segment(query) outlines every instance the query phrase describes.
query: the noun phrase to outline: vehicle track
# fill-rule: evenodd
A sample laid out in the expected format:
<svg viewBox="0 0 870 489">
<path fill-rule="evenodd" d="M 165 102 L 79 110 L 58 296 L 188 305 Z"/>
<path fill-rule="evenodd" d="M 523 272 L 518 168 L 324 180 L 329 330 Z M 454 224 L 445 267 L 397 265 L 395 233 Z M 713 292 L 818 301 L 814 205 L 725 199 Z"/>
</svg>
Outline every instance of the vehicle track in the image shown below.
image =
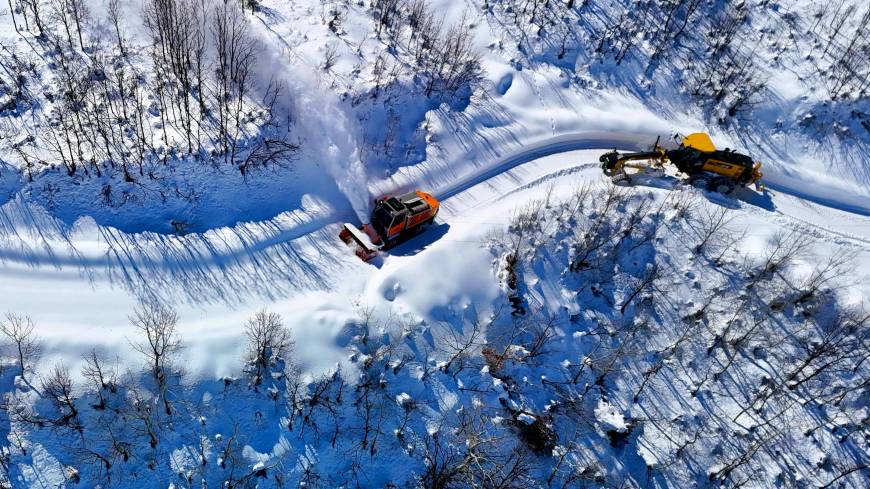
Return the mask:
<svg viewBox="0 0 870 489">
<path fill-rule="evenodd" d="M 155 256 L 154 250 L 147 249 L 150 243 L 165 246 L 164 242 L 178 240 L 196 247 L 208 248 L 208 253 L 200 252 L 191 253 L 188 259 L 197 261 L 189 265 L 225 267 L 247 257 L 267 252 L 272 248 L 309 236 L 313 236 L 331 226 L 336 226 L 351 219 L 354 213 L 349 209 L 333 209 L 328 211 L 317 212 L 301 222 L 288 224 L 288 220 L 298 220 L 298 216 L 280 216 L 269 221 L 245 223 L 231 228 L 223 228 L 182 237 L 168 236 L 153 238 L 143 235 L 136 235 L 135 240 L 142 238 L 141 246 L 142 260 L 125 250 L 124 260 L 131 264 L 137 263 L 183 270 L 186 260 L 179 261 L 179 256 L 165 257 Z M 524 164 L 551 155 L 579 150 L 612 149 L 641 150 L 651 138 L 650 134 L 618 132 L 584 132 L 559 135 L 525 145 L 522 149 L 488 163 L 479 164 L 480 170 L 433 190 L 436 197 L 444 201 Z M 114 259 L 93 260 L 73 254 L 68 257 L 61 257 L 42 246 L 29 250 L 0 250 L 0 261 L 8 263 L 26 263 L 30 265 L 76 266 L 86 269 L 112 266 L 119 256 L 115 255 Z M 852 235 L 822 226 L 795 216 L 776 210 L 781 219 L 791 220 L 792 225 L 800 225 L 808 232 L 822 232 L 865 248 L 870 247 L 870 239 Z M 595 167 L 598 163 L 584 163 L 547 174 L 520 185 L 499 196 L 474 205 L 478 207 L 492 201 L 533 187 L 548 181 Z M 237 248 L 227 243 L 221 233 L 233 235 L 239 240 Z M 112 230 L 110 234 L 117 239 L 119 231 Z M 793 195 L 785 189 L 778 192 Z M 811 201 L 812 206 L 822 205 Z M 111 247 L 116 244 L 106 240 Z M 107 250 L 107 258 L 113 251 Z M 135 238 L 131 237 L 127 244 Z"/>
</svg>

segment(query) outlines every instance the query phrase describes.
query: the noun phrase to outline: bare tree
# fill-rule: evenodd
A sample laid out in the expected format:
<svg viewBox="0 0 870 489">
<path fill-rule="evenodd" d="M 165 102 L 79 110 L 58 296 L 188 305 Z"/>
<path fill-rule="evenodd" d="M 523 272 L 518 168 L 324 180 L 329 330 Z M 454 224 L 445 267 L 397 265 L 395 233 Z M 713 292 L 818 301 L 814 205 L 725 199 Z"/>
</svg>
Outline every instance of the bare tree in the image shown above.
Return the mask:
<svg viewBox="0 0 870 489">
<path fill-rule="evenodd" d="M 149 445 L 153 450 L 158 444 L 159 440 L 158 436 L 159 432 L 159 428 L 154 418 L 154 401 L 149 392 L 144 391 L 131 382 L 127 382 L 130 387 L 128 390 L 129 404 L 126 413 L 130 415 L 131 419 L 138 421 L 137 425 L 133 427 L 134 431 L 147 435 L 149 441 Z"/>
<path fill-rule="evenodd" d="M 718 481 L 723 482 L 731 478 L 733 473 L 739 469 L 752 463 L 755 459 L 756 453 L 764 448 L 784 434 L 781 429 L 773 429 L 775 430 L 763 431 L 752 437 L 751 443 L 744 447 L 739 447 L 735 456 L 721 463 L 709 471 L 708 475 L 709 481 Z M 751 467 L 745 470 L 752 471 Z"/>
<path fill-rule="evenodd" d="M 16 11 L 15 7 L 13 5 L 12 0 L 7 0 L 8 5 L 9 9 L 9 14 L 12 19 L 14 29 L 16 33 L 20 33 L 18 25 L 15 17 Z"/>
<path fill-rule="evenodd" d="M 155 303 L 150 303 L 139 306 L 130 318 L 131 322 L 144 337 L 142 341 L 133 343 L 133 347 L 144 356 L 158 388 L 167 416 L 172 414 L 171 404 L 168 398 L 168 393 L 171 371 L 171 366 L 175 356 L 182 348 L 181 342 L 177 335 L 176 329 L 178 317 L 175 311 Z"/>
<path fill-rule="evenodd" d="M 185 136 L 188 154 L 194 151 L 194 134 L 192 128 L 194 114 L 191 105 L 191 94 L 195 81 L 195 64 L 193 58 L 196 52 L 194 45 L 198 37 L 201 24 L 198 19 L 198 3 L 186 0 L 153 0 L 145 6 L 144 24 L 151 34 L 157 96 L 162 106 L 161 117 L 171 117 Z M 164 142 L 169 145 L 165 127 L 164 129 Z M 234 3 L 236 9 L 240 8 Z"/>
<path fill-rule="evenodd" d="M 344 400 L 346 385 L 341 369 L 326 373 L 307 384 L 301 382 L 299 376 L 295 375 L 290 377 L 291 384 L 288 395 L 287 404 L 288 413 L 287 426 L 288 430 L 294 430 L 296 418 L 302 418 L 300 434 L 305 432 L 306 428 L 310 427 L 318 437 L 323 433 L 323 427 L 318 421 L 321 414 L 325 413 L 332 423 L 331 443 L 334 445 L 340 433 L 341 428 L 339 411 Z"/>
<path fill-rule="evenodd" d="M 249 25 L 237 3 L 224 1 L 216 6 L 212 18 L 212 36 L 216 56 L 215 79 L 215 101 L 218 108 L 218 142 L 225 162 L 234 162 L 237 149 L 237 142 L 244 126 L 243 113 L 244 105 L 251 89 L 251 72 L 259 46 L 249 33 Z"/>
<path fill-rule="evenodd" d="M 457 332 L 451 325 L 445 325 L 445 332 L 441 341 L 442 345 L 441 349 L 448 359 L 440 365 L 440 369 L 446 373 L 456 376 L 464 370 L 472 367 L 477 360 L 477 356 L 484 342 L 484 325 L 476 319 L 461 332 Z"/>
<path fill-rule="evenodd" d="M 749 285 L 750 289 L 761 280 L 768 279 L 782 271 L 800 257 L 805 256 L 812 244 L 812 239 L 799 231 L 794 230 L 790 232 L 780 232 L 774 235 L 766 249 L 762 259 L 750 273 L 751 280 Z"/>
<path fill-rule="evenodd" d="M 398 22 L 400 6 L 403 4 L 402 0 L 373 0 L 372 5 L 375 12 L 377 22 L 376 31 L 376 35 L 379 39 L 385 27 L 389 32 Z"/>
<path fill-rule="evenodd" d="M 117 372 L 111 367 L 107 366 L 105 360 L 98 354 L 96 350 L 92 350 L 89 354 L 84 357 L 85 364 L 82 368 L 82 376 L 89 380 L 93 389 L 97 393 L 98 399 L 98 403 L 92 406 L 95 409 L 100 410 L 105 409 L 107 403 L 106 396 L 107 393 L 115 393 L 117 389 Z"/>
<path fill-rule="evenodd" d="M 473 42 L 472 32 L 467 25 L 467 21 L 464 16 L 460 21 L 451 26 L 440 38 L 436 47 L 425 60 L 424 64 L 420 66 L 422 73 L 426 80 L 424 86 L 424 93 L 427 97 L 435 94 L 441 96 L 454 94 L 464 88 L 474 88 L 480 80 L 481 73 L 480 62 L 480 54 L 476 52 Z"/>
<path fill-rule="evenodd" d="M 616 209 L 625 204 L 630 197 L 629 193 L 617 186 L 611 184 L 598 198 L 598 210 L 586 226 L 577 226 L 575 232 L 577 236 L 571 242 L 571 259 L 569 268 L 573 273 L 596 267 L 593 258 L 599 255 L 606 255 L 605 251 L 619 236 L 625 232 L 619 219 L 613 215 Z"/>
<path fill-rule="evenodd" d="M 24 378 L 28 363 L 33 362 L 39 354 L 41 350 L 39 338 L 35 331 L 35 324 L 29 316 L 22 316 L 12 313 L 7 313 L 4 319 L 0 321 L 0 332 L 7 338 L 15 352 L 21 372 L 22 379 Z"/>
<path fill-rule="evenodd" d="M 281 317 L 276 313 L 261 310 L 248 320 L 245 325 L 245 335 L 247 339 L 246 367 L 252 378 L 252 383 L 255 388 L 262 384 L 263 380 L 270 376 L 273 366 L 286 360 L 292 349 L 293 344 L 288 330 L 284 327 Z"/>
<path fill-rule="evenodd" d="M 492 430 L 486 417 L 476 410 L 464 410 L 459 412 L 456 420 L 450 420 L 450 430 L 445 426 L 433 433 L 427 434 L 421 442 L 423 459 L 425 468 L 417 480 L 420 486 L 427 489 L 457 489 L 467 487 L 478 487 L 514 489 L 533 487 L 534 483 L 531 477 L 533 463 L 530 453 Z"/>
<path fill-rule="evenodd" d="M 42 17 L 42 0 L 21 0 L 22 10 L 27 28 L 29 29 L 28 22 L 28 11 L 32 17 L 39 36 L 45 36 L 45 26 Z"/>
<path fill-rule="evenodd" d="M 801 346 L 803 359 L 784 376 L 789 390 L 794 390 L 824 373 L 840 369 L 853 372 L 867 357 L 867 341 L 870 337 L 868 329 L 870 322 L 870 313 L 859 309 L 844 310 L 821 325 Z"/>
<path fill-rule="evenodd" d="M 73 47 L 74 43 L 71 31 L 73 21 L 70 17 L 71 15 L 71 11 L 68 0 L 52 0 L 50 5 L 51 9 L 50 12 L 52 19 L 58 21 L 62 24 L 67 37 L 68 46 Z"/>
<path fill-rule="evenodd" d="M 79 46 L 83 51 L 85 48 L 83 38 L 83 25 L 87 20 L 89 13 L 86 3 L 82 0 L 54 0 L 60 4 L 57 8 L 63 11 L 63 22 L 66 25 L 68 16 L 70 22 L 75 25 Z M 72 45 L 72 39 L 70 39 L 70 45 Z M 66 26 L 67 32 L 70 27 Z"/>
<path fill-rule="evenodd" d="M 82 428 L 77 422 L 78 414 L 78 410 L 75 402 L 76 398 L 73 394 L 73 383 L 68 371 L 65 366 L 58 364 L 41 381 L 42 394 L 49 400 L 57 412 L 58 417 L 51 420 L 52 423 L 57 426 L 70 426 L 71 422 L 76 422 L 74 429 L 82 430 Z"/>
<path fill-rule="evenodd" d="M 120 7 L 120 0 L 109 0 L 107 8 L 108 18 L 115 34 L 115 37 L 119 52 L 122 57 L 126 57 L 127 53 L 121 31 L 122 30 L 120 18 L 121 14 Z"/>
</svg>

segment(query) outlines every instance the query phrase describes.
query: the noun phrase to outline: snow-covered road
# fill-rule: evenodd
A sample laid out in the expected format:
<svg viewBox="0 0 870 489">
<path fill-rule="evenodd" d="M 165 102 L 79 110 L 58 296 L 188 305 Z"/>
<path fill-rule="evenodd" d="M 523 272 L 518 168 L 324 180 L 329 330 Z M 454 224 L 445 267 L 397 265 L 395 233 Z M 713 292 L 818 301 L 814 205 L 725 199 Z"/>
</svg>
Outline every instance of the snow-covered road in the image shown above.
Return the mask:
<svg viewBox="0 0 870 489">
<path fill-rule="evenodd" d="M 46 360 L 62 359 L 73 367 L 81 354 L 96 345 L 127 358 L 132 331 L 127 317 L 141 298 L 158 297 L 173 303 L 180 313 L 189 371 L 204 375 L 230 375 L 238 353 L 242 322 L 255 309 L 266 307 L 282 314 L 304 348 L 303 358 L 312 369 L 328 368 L 345 359 L 335 340 L 360 306 L 377 307 L 384 305 L 420 317 L 435 316 L 444 305 L 463 301 L 479 303 L 496 292 L 497 283 L 490 271 L 490 258 L 478 245 L 493 227 L 505 225 L 514 209 L 532 199 L 565 195 L 581 183 L 604 180 L 596 162 L 600 150 L 578 148 L 639 148 L 638 138 L 627 134 L 591 133 L 550 138 L 477 168 L 452 183 L 435 187 L 444 203 L 438 225 L 398 248 L 378 266 L 363 264 L 335 237 L 340 222 L 353 216 L 351 210 L 313 203 L 307 211 L 287 212 L 268 222 L 250 223 L 180 237 L 155 234 L 129 235 L 85 221 L 69 231 L 36 208 L 13 201 L 0 209 L 6 232 L 0 248 L 0 309 L 32 314 L 46 343 Z M 748 229 L 748 242 L 760 246 L 779 229 L 798 229 L 818 239 L 830 254 L 844 248 L 859 254 L 860 263 L 870 264 L 870 218 L 831 208 L 773 190 L 769 199 L 747 190 L 737 199 L 713 195 L 708 198 L 738 211 L 739 222 Z"/>
<path fill-rule="evenodd" d="M 90 271 L 134 267 L 183 271 L 204 266 L 224 267 L 250 256 L 320 232 L 332 225 L 355 219 L 351 206 L 340 207 L 334 202 L 303 201 L 303 208 L 284 213 L 268 221 L 246 222 L 180 237 L 149 233 L 126 234 L 107 226 L 98 226 L 85 217 L 70 229 L 38 206 L 17 199 L 0 207 L 0 236 L 8 239 L 0 249 L 0 261 L 30 266 L 79 267 Z M 463 173 L 445 178 L 443 172 L 433 171 L 426 173 L 404 172 L 372 185 L 369 194 L 382 195 L 419 188 L 429 189 L 441 200 L 448 199 L 523 164 L 548 156 L 580 150 L 645 150 L 653 138 L 647 133 L 590 131 L 562 134 L 528 142 L 519 150 L 506 151 L 504 156 L 480 159 L 469 158 L 467 164 L 452 162 L 444 166 L 463 168 Z M 805 188 L 794 188 L 791 181 L 776 172 L 765 174 L 765 184 L 779 194 L 788 194 L 801 200 L 863 216 L 870 216 L 870 198 L 840 193 L 835 198 L 823 188 L 816 187 L 815 193 Z M 589 157 L 589 165 L 597 165 L 597 153 Z M 762 203 L 760 199 L 753 202 L 774 209 L 773 202 Z M 171 253 L 172 250 L 185 250 L 181 253 Z M 663 144 L 674 144 L 666 139 Z"/>
</svg>

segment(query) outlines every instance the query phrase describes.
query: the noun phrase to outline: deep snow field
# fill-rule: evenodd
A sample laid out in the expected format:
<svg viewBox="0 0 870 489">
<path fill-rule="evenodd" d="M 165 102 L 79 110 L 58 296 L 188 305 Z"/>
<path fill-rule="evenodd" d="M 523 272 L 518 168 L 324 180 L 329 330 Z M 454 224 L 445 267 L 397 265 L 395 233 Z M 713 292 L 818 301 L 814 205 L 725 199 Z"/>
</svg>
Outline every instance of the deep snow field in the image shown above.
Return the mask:
<svg viewBox="0 0 870 489">
<path fill-rule="evenodd" d="M 481 56 L 481 82 L 473 92 L 442 100 L 423 97 L 408 76 L 375 89 L 374 58 L 393 54 L 376 34 L 371 2 L 265 1 L 244 16 L 261 47 L 252 77 L 261 86 L 278 79 L 286 88 L 275 109 L 293 120 L 290 133 L 300 150 L 289 163 L 240 173 L 230 166 L 173 163 L 151 167 L 155 180 L 124 181 L 116 168 L 102 174 L 70 177 L 57 164 L 32 178 L 18 148 L 29 144 L 8 123 L 41 132 L 36 114 L 56 106 L 40 93 L 56 79 L 48 68 L 30 88 L 36 100 L 25 116 L 5 114 L 0 143 L 0 310 L 32 318 L 41 353 L 20 367 L 13 346 L 4 344 L 0 376 L 0 487 L 867 487 L 870 483 L 868 320 L 864 316 L 870 291 L 870 134 L 858 119 L 832 133 L 806 127 L 867 106 L 866 95 L 855 97 L 853 106 L 827 105 L 803 60 L 811 40 L 761 42 L 757 55 L 769 78 L 768 90 L 747 116 L 756 126 L 712 123 L 708 113 L 686 102 L 670 72 L 660 67 L 661 79 L 645 87 L 639 60 L 595 65 L 576 48 L 557 60 L 549 31 L 536 37 L 506 24 L 512 2 L 437 0 L 427 2 L 445 26 L 464 21 Z M 598 166 L 598 156 L 609 149 L 638 150 L 694 131 L 708 131 L 719 147 L 741 148 L 764 162 L 765 190 L 741 189 L 728 196 L 691 187 L 672 174 L 639 175 L 630 186 L 612 184 Z M 337 238 L 342 223 L 365 221 L 373 197 L 416 188 L 430 191 L 443 202 L 437 221 L 423 233 L 367 264 Z M 181 350 L 174 354 L 169 387 L 162 391 L 149 377 L 132 314 L 151 303 L 175 310 Z M 245 321 L 262 310 L 279 314 L 294 343 L 291 353 L 271 358 L 263 385 L 249 385 Z M 815 2 L 750 2 L 755 31 L 768 33 L 775 19 L 808 19 Z M 120 1 L 125 40 L 142 50 L 129 61 L 144 70 L 151 64 L 139 1 Z M 82 372 L 91 351 L 97 351 L 117 375 L 110 388 L 93 390 Z M 113 37 L 106 1 L 86 0 L 94 44 Z M 73 382 L 70 405 L 49 401 L 45 381 L 62 364 Z M 39 41 L 33 33 L 17 34 L 3 8 L 0 35 L 4 49 L 23 51 Z M 593 23 L 625 2 L 583 2 L 583 13 L 565 15 L 564 24 Z M 703 247 L 697 243 L 718 215 L 728 216 Z M 861 27 L 862 3 L 843 28 Z M 322 68 L 326 52 L 338 55 L 333 67 Z M 36 148 L 36 159 L 51 159 L 48 148 Z"/>
</svg>

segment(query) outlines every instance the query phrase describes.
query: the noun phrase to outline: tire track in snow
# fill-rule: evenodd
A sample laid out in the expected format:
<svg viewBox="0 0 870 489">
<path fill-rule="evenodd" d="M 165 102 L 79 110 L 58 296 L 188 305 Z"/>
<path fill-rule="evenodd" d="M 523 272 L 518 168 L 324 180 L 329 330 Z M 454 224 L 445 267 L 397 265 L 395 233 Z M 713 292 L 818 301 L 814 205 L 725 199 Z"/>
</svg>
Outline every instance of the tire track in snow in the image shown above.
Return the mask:
<svg viewBox="0 0 870 489">
<path fill-rule="evenodd" d="M 808 234 L 812 234 L 819 238 L 823 238 L 820 234 L 828 234 L 837 238 L 834 242 L 838 244 L 851 245 L 861 247 L 866 249 L 870 249 L 870 239 L 857 236 L 844 232 L 835 230 L 824 226 L 784 212 L 776 208 L 775 212 L 779 215 L 775 218 L 780 222 L 784 223 L 788 222 L 791 227 L 800 229 Z"/>
<path fill-rule="evenodd" d="M 582 163 L 576 165 L 550 172 L 542 175 L 518 186 L 514 187 L 507 191 L 494 196 L 490 198 L 458 211 L 450 210 L 451 221 L 455 221 L 456 217 L 466 213 L 471 210 L 490 205 L 493 203 L 504 199 L 515 194 L 528 190 L 554 180 L 576 174 L 591 169 L 598 167 L 599 163 Z"/>
<path fill-rule="evenodd" d="M 183 237 L 165 236 L 146 238 L 143 249 L 133 250 L 142 253 L 142 261 L 127 249 L 121 252 L 128 263 L 179 269 L 189 266 L 231 266 L 243 259 L 267 252 L 273 247 L 289 243 L 350 220 L 351 212 L 343 209 L 331 209 L 289 226 L 281 221 L 289 218 L 285 215 L 266 221 L 245 223 L 231 228 L 219 228 L 202 233 L 188 235 Z M 579 150 L 611 149 L 642 150 L 651 137 L 649 133 L 613 132 L 601 131 L 596 132 L 568 133 L 526 144 L 518 151 L 511 151 L 504 157 L 479 166 L 479 170 L 435 189 L 432 193 L 445 202 L 459 194 L 522 165 L 547 156 Z M 75 266 L 86 269 L 117 266 L 118 257 L 108 256 L 121 250 L 106 250 L 106 259 L 96 260 L 75 254 L 65 257 L 46 251 L 40 252 L 0 248 L 0 261 L 32 265 Z M 179 260 L 177 256 L 166 256 L 155 260 L 152 249 L 147 249 L 148 244 L 166 240 L 180 240 L 205 247 L 190 255 L 197 258 L 196 263 L 185 264 L 190 260 Z M 595 167 L 598 163 L 585 163 L 547 174 L 522 184 L 490 201 L 539 185 L 544 182 Z M 847 240 L 870 246 L 870 240 L 836 231 L 776 210 L 784 218 Z M 143 235 L 132 235 L 124 241 L 129 244 Z M 236 239 L 238 243 L 227 243 L 226 234 Z M 110 232 L 116 239 L 120 232 L 110 228 Z M 269 230 L 261 235 L 256 234 L 257 228 Z M 300 220 L 298 216 L 292 214 L 289 219 Z M 781 189 L 780 193 L 791 194 Z M 476 207 L 488 202 L 480 202 Z M 750 204 L 746 208 L 755 208 Z"/>
<path fill-rule="evenodd" d="M 524 145 L 521 150 L 513 152 L 489 165 L 482 165 L 480 170 L 453 183 L 445 185 L 434 190 L 434 195 L 441 200 L 446 200 L 468 189 L 506 172 L 520 165 L 551 155 L 579 150 L 608 149 L 640 150 L 646 147 L 651 136 L 647 133 L 611 132 L 585 132 L 564 134 Z"/>
<path fill-rule="evenodd" d="M 164 235 L 155 233 L 127 234 L 110 227 L 99 227 L 98 231 L 108 248 L 102 256 L 84 256 L 77 252 L 60 254 L 44 239 L 34 245 L 0 248 L 0 263 L 55 267 L 72 266 L 85 270 L 110 269 L 119 266 L 119 262 L 130 267 L 149 266 L 181 271 L 206 266 L 223 267 L 230 266 L 246 258 L 267 252 L 273 247 L 286 244 L 321 231 L 328 227 L 352 220 L 352 213 L 347 209 L 325 209 L 303 220 L 293 213 L 280 215 L 273 219 L 265 221 L 241 223 L 237 226 L 218 228 L 201 233 L 191 233 L 184 236 Z M 649 134 L 613 132 L 590 132 L 561 135 L 525 145 L 521 151 L 510 152 L 505 157 L 480 165 L 480 170 L 435 190 L 435 194 L 441 200 L 445 200 L 518 166 L 545 156 L 581 149 L 612 148 L 634 149 L 642 147 L 640 141 L 649 140 Z M 187 245 L 194 247 L 181 255 L 175 251 Z M 62 240 L 66 246 L 75 245 L 71 240 Z M 288 225 L 287 219 L 299 221 Z M 163 254 L 160 250 L 173 252 Z"/>
</svg>

